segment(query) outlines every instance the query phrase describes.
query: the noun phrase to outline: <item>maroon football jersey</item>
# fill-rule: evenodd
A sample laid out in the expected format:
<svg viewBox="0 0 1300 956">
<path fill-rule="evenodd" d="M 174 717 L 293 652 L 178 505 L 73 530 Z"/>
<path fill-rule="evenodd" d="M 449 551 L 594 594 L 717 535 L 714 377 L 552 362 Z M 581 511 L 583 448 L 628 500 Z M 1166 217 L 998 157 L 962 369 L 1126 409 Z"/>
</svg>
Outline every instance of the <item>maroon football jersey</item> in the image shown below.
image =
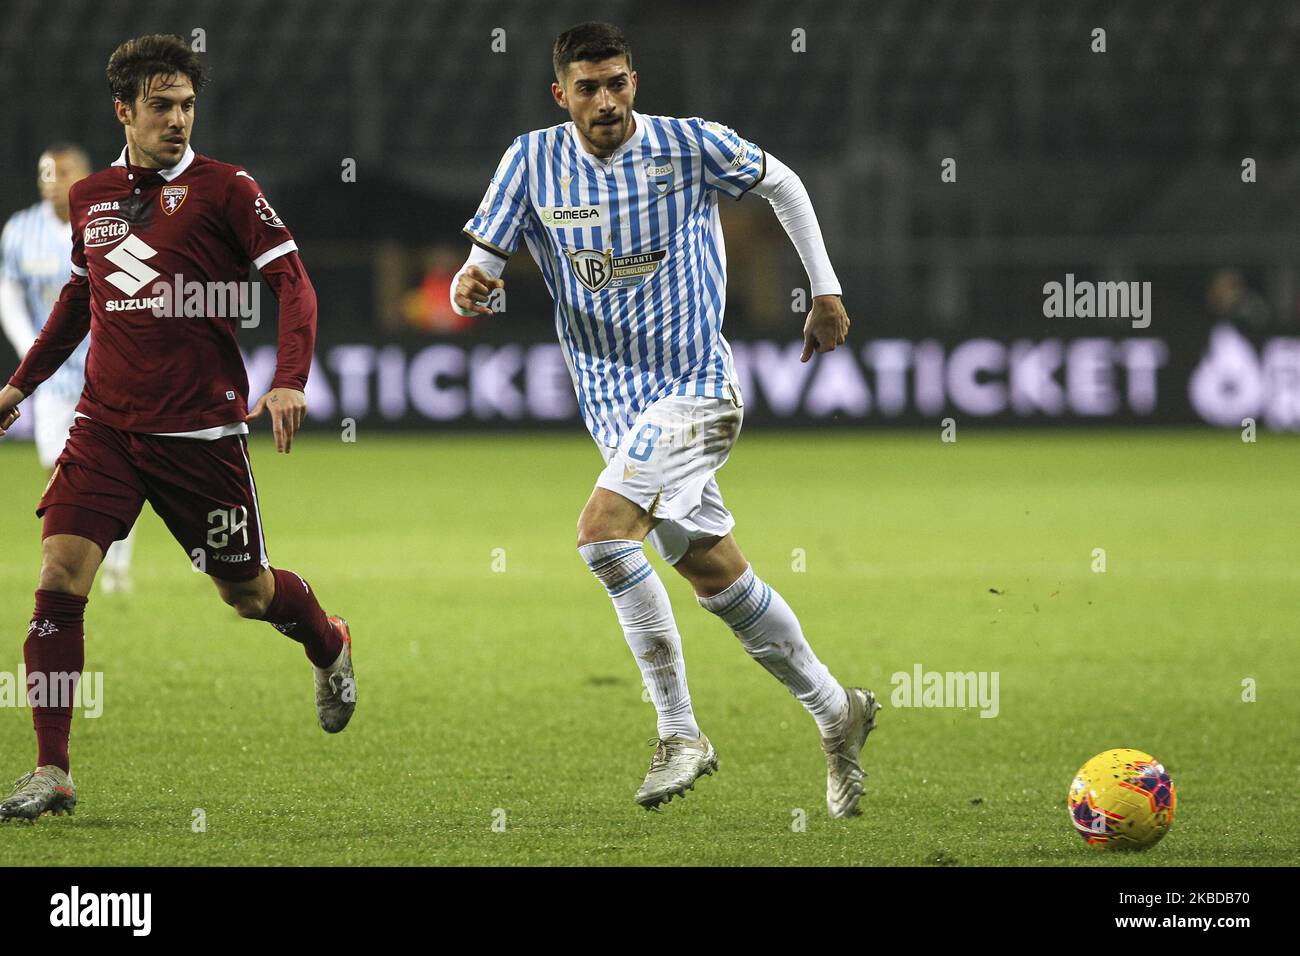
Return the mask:
<svg viewBox="0 0 1300 956">
<path fill-rule="evenodd" d="M 73 236 L 71 292 L 79 276 L 89 278 L 91 344 L 86 364 L 86 385 L 77 410 L 93 419 L 123 430 L 156 433 L 188 432 L 242 422 L 247 414 L 247 376 L 235 338 L 240 316 L 184 316 L 181 303 L 173 301 L 175 316 L 155 315 L 159 283 L 184 290 L 186 283 L 241 283 L 248 280 L 250 263 L 260 268 L 289 255 L 298 269 L 295 240 L 247 171 L 197 154 L 189 149 L 172 170 L 150 170 L 126 164 L 126 149 L 116 163 L 73 185 L 70 195 Z M 305 354 L 285 355 L 283 334 L 277 386 L 303 388 L 309 367 L 315 320 L 313 298 Z M 21 388 L 26 380 L 27 361 L 13 381 Z"/>
</svg>

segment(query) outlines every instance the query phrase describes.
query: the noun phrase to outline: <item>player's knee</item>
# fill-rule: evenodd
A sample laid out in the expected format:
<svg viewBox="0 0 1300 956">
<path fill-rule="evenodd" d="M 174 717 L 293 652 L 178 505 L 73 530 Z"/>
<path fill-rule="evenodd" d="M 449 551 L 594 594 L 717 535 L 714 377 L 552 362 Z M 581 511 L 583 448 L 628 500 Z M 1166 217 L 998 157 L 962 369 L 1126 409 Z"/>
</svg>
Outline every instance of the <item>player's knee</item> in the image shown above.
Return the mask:
<svg viewBox="0 0 1300 956">
<path fill-rule="evenodd" d="M 56 549 L 47 546 L 43 552 L 38 586 L 41 590 L 87 596 L 93 581 L 96 564 L 87 553 L 79 550 Z"/>
<path fill-rule="evenodd" d="M 589 503 L 583 510 L 578 519 L 576 528 L 577 546 L 581 547 L 601 541 L 610 540 L 616 536 L 610 533 L 608 522 L 604 520 L 601 510 Z"/>
<path fill-rule="evenodd" d="M 577 528 L 577 546 L 580 547 L 602 541 L 611 540 L 611 536 L 605 532 L 604 528 L 597 522 L 580 519 Z"/>
<path fill-rule="evenodd" d="M 694 555 L 689 550 L 678 561 L 672 564 L 675 571 L 689 582 L 698 597 L 711 597 L 725 589 L 725 585 L 720 585 L 716 575 L 706 564 L 698 560 L 698 556 Z"/>
<path fill-rule="evenodd" d="M 727 590 L 730 585 L 725 578 L 706 575 L 694 575 L 680 569 L 683 575 L 690 583 L 698 598 L 711 598 Z"/>
<path fill-rule="evenodd" d="M 247 619 L 263 619 L 270 604 L 270 600 L 254 590 L 224 587 L 220 591 L 223 601 L 235 610 L 240 617 Z"/>
<path fill-rule="evenodd" d="M 733 541 L 723 537 L 709 537 L 694 540 L 679 560 L 673 564 L 674 569 L 690 582 L 698 597 L 712 597 L 723 592 L 738 580 L 750 566 Z"/>
<path fill-rule="evenodd" d="M 80 569 L 74 567 L 67 561 L 59 557 L 47 555 L 42 562 L 39 581 L 39 589 L 46 591 L 64 593 L 78 593 L 77 583 L 80 576 Z"/>
<path fill-rule="evenodd" d="M 645 512 L 631 506 L 623 507 L 611 507 L 606 503 L 593 501 L 584 509 L 577 522 L 577 547 L 604 541 L 617 540 L 644 540 L 653 528 L 653 522 Z"/>
<path fill-rule="evenodd" d="M 256 620 L 264 619 L 269 603 L 255 595 L 239 597 L 232 605 L 236 611 L 242 618 Z"/>
<path fill-rule="evenodd" d="M 580 519 L 577 528 L 577 543 L 578 547 L 605 541 L 618 540 L 643 540 L 646 532 L 637 528 L 631 528 L 603 520 L 598 517 Z"/>
</svg>

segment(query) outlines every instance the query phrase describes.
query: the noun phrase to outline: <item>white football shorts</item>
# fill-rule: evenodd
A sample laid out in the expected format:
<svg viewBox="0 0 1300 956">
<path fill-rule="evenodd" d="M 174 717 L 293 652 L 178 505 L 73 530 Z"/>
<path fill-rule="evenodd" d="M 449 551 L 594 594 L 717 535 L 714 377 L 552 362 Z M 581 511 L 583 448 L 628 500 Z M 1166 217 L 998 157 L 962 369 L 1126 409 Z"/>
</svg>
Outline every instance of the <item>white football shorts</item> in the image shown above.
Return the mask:
<svg viewBox="0 0 1300 956">
<path fill-rule="evenodd" d="M 601 447 L 606 464 L 595 484 L 627 498 L 660 520 L 647 539 L 669 565 L 678 563 L 694 539 L 727 535 L 736 523 L 723 502 L 715 474 L 725 464 L 739 435 L 743 417 L 743 401 L 734 385 L 728 387 L 734 399 L 687 396 L 665 396 L 643 411 L 615 448 Z"/>
</svg>

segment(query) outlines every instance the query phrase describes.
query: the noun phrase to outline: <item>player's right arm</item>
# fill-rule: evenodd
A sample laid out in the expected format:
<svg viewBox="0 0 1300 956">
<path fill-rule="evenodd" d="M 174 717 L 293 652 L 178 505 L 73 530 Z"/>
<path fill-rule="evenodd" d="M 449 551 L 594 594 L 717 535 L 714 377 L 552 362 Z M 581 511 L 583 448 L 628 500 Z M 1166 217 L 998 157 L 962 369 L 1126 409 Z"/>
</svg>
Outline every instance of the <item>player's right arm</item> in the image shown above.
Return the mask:
<svg viewBox="0 0 1300 956">
<path fill-rule="evenodd" d="M 451 299 L 453 308 L 459 315 L 493 314 L 487 302 L 493 291 L 504 287 L 504 279 L 500 278 L 506 264 L 506 260 L 475 245 L 471 249 L 471 253 L 465 264 L 452 280 Z"/>
<path fill-rule="evenodd" d="M 0 391 L 0 437 L 4 436 L 7 430 L 21 416 L 17 406 L 27 397 L 22 392 L 10 385 L 5 385 Z"/>
<path fill-rule="evenodd" d="M 527 224 L 531 207 L 528 199 L 526 137 L 517 137 L 506 150 L 475 214 L 466 224 L 463 231 L 473 244 L 467 261 L 452 281 L 451 302 L 454 310 L 461 315 L 491 314 L 491 309 L 486 303 L 493 291 L 504 287 L 502 276 L 507 259 L 517 250 Z"/>
</svg>

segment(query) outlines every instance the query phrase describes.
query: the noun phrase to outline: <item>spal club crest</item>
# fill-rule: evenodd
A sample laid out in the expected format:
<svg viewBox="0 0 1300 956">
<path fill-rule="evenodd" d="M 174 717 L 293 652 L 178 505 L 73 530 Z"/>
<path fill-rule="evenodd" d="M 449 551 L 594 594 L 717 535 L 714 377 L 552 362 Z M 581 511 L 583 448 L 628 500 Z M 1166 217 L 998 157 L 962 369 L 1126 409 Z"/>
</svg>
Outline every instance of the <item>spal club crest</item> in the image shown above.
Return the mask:
<svg viewBox="0 0 1300 956">
<path fill-rule="evenodd" d="M 653 189 L 661 196 L 666 195 L 672 188 L 675 174 L 674 165 L 667 156 L 656 156 L 643 162 L 644 168 L 647 180 Z"/>
</svg>

